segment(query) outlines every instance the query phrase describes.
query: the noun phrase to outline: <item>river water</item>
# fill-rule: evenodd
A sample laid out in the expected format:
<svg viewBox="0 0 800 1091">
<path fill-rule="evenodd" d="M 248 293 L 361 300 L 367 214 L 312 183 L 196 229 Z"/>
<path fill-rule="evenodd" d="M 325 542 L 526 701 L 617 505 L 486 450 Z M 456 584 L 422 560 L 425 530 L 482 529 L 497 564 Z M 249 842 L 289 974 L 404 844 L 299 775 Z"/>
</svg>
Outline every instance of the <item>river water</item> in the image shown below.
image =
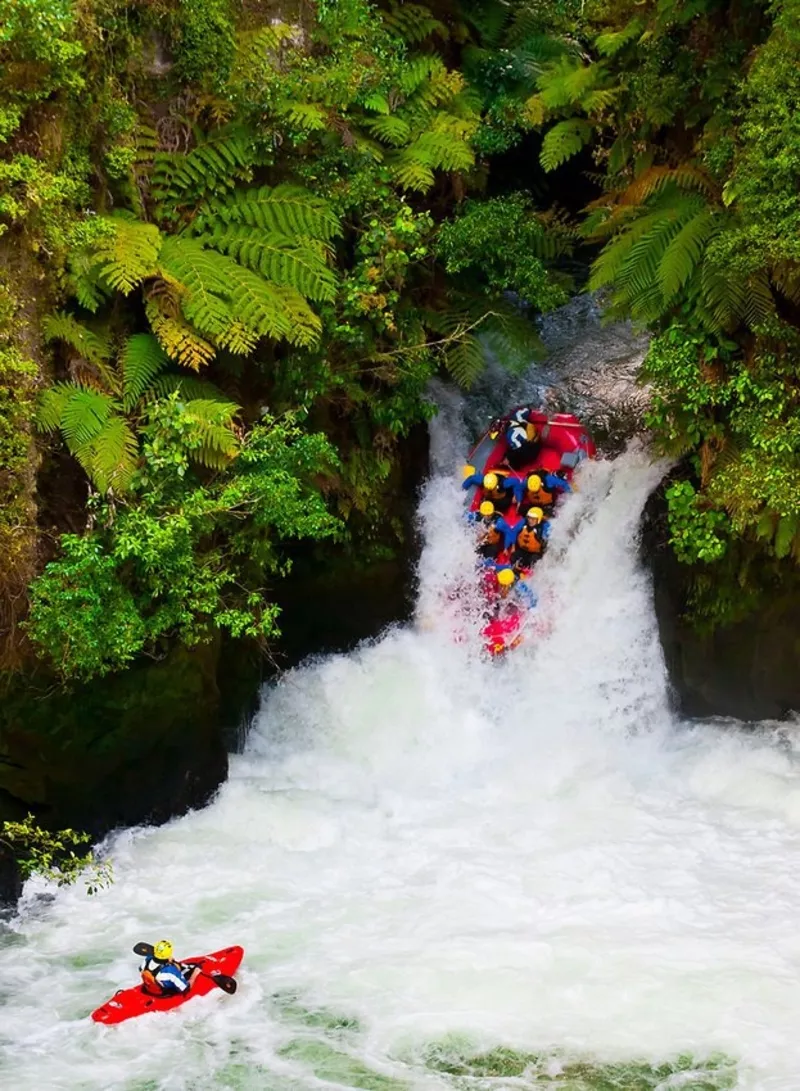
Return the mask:
<svg viewBox="0 0 800 1091">
<path fill-rule="evenodd" d="M 89 899 L 80 888 L 52 893 L 33 882 L 0 940 L 0 1086 L 11 1089 L 311 1091 L 318 1088 L 424 1091 L 543 1089 L 554 1091 L 796 1090 L 800 1085 L 800 777 L 797 747 L 787 730 L 678 723 L 671 713 L 647 577 L 640 567 L 636 537 L 641 507 L 664 471 L 640 445 L 585 467 L 555 526 L 551 550 L 537 572 L 540 600 L 534 637 L 503 663 L 484 663 L 471 640 L 456 643 L 441 591 L 471 558 L 458 493 L 463 436 L 459 400 L 448 395 L 433 435 L 433 474 L 419 505 L 425 538 L 416 621 L 352 652 L 300 666 L 267 691 L 245 750 L 232 759 L 231 777 L 211 807 L 162 827 L 124 832 L 110 840 L 115 886 Z M 135 977 L 133 942 L 171 937 L 185 956 L 239 942 L 247 949 L 236 996 L 217 993 L 174 1012 L 104 1029 L 86 1018 L 92 1008 Z"/>
</svg>

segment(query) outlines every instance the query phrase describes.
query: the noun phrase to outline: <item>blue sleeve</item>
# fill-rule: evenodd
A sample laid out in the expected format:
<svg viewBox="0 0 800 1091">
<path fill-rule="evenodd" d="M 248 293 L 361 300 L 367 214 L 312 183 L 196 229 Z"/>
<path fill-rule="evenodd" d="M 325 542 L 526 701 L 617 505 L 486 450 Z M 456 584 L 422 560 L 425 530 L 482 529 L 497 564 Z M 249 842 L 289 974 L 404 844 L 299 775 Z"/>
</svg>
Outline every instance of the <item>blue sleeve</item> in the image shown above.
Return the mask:
<svg viewBox="0 0 800 1091">
<path fill-rule="evenodd" d="M 504 517 L 499 517 L 496 523 L 496 527 L 504 534 L 504 548 L 509 549 L 513 546 L 524 521 L 521 519 L 512 525 L 507 522 Z"/>
<path fill-rule="evenodd" d="M 559 490 L 571 493 L 572 491 L 571 486 L 568 481 L 554 474 L 546 474 L 544 478 L 544 486 L 550 491 Z"/>
<path fill-rule="evenodd" d="M 543 541 L 547 541 L 549 538 L 551 530 L 551 524 L 549 521 L 545 521 L 541 526 L 541 536 Z"/>
<path fill-rule="evenodd" d="M 526 484 L 525 480 L 515 478 L 510 480 L 510 487 L 513 489 L 515 501 L 519 506 L 523 498 L 526 490 Z"/>
<path fill-rule="evenodd" d="M 483 474 L 476 473 L 464 479 L 462 483 L 462 489 L 467 489 L 475 485 L 482 485 L 483 479 Z"/>
</svg>

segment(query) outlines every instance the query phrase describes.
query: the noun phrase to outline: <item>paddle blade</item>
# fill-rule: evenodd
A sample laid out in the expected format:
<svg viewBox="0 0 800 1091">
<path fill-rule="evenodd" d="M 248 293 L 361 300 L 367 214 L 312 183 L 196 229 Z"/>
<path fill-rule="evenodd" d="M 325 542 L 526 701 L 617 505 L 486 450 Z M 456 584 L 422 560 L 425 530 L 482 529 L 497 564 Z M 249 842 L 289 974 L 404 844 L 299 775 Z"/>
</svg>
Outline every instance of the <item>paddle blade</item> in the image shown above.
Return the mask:
<svg viewBox="0 0 800 1091">
<path fill-rule="evenodd" d="M 148 957 L 152 955 L 154 950 L 153 946 L 144 942 L 139 942 L 134 945 L 133 952 L 139 956 Z"/>
<path fill-rule="evenodd" d="M 233 978 L 220 973 L 213 972 L 206 975 L 223 991 L 230 995 L 236 994 L 237 986 L 237 981 Z"/>
</svg>

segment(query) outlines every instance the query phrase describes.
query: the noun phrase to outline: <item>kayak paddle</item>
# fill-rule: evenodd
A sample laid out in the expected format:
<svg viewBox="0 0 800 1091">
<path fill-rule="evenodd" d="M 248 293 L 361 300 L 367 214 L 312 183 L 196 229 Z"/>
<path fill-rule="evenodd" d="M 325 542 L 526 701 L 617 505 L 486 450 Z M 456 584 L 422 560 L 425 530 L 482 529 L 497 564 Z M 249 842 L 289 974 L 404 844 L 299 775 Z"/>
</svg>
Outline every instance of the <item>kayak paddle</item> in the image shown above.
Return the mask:
<svg viewBox="0 0 800 1091">
<path fill-rule="evenodd" d="M 237 991 L 237 981 L 233 978 L 218 972 L 204 970 L 196 964 L 188 963 L 183 964 L 195 968 L 199 968 L 202 975 L 208 978 L 218 987 L 227 994 L 232 995 Z M 144 957 L 151 957 L 154 953 L 154 949 L 152 945 L 144 942 L 139 942 L 133 946 L 133 952 L 138 955 Z"/>
</svg>

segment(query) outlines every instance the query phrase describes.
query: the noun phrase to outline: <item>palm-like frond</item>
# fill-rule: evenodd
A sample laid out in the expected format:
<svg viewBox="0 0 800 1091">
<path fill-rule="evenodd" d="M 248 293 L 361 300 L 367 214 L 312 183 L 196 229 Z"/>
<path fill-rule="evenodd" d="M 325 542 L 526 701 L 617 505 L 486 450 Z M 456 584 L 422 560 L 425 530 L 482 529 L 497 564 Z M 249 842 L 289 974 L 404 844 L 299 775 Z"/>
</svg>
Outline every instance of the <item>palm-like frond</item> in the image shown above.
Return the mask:
<svg viewBox="0 0 800 1091">
<path fill-rule="evenodd" d="M 111 339 L 106 330 L 91 329 L 66 312 L 60 312 L 44 318 L 43 330 L 46 340 L 61 340 L 68 344 L 82 357 L 90 363 L 104 363 L 110 358 L 112 350 Z"/>
<path fill-rule="evenodd" d="M 151 384 L 156 376 L 168 366 L 169 359 L 155 336 L 148 334 L 136 334 L 128 339 L 122 351 L 121 360 L 123 384 L 123 393 L 122 404 L 125 411 L 130 411 Z"/>
<path fill-rule="evenodd" d="M 114 216 L 102 218 L 109 231 L 96 242 L 93 256 L 103 281 L 112 289 L 127 295 L 145 279 L 153 275 L 156 271 L 162 240 L 161 234 L 155 225 L 142 222 L 127 214 L 119 213 Z"/>
</svg>

